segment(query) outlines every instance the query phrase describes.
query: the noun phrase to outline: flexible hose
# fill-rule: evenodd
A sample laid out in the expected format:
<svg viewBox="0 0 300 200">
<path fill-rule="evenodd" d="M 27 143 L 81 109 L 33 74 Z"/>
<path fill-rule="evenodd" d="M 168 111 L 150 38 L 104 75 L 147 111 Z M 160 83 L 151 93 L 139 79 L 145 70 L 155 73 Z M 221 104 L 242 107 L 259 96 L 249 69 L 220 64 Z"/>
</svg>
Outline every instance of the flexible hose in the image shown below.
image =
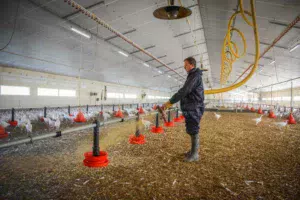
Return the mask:
<svg viewBox="0 0 300 200">
<path fill-rule="evenodd" d="M 222 74 L 222 70 L 225 76 L 221 76 L 221 79 L 225 80 L 227 74 L 231 71 L 232 67 L 232 62 L 230 62 L 230 59 L 235 60 L 240 57 L 245 53 L 246 45 L 245 39 L 243 36 L 242 32 L 238 31 L 239 30 L 235 28 L 231 28 L 231 24 L 233 20 L 237 15 L 237 14 L 241 13 L 242 16 L 246 14 L 252 17 L 252 23 L 249 24 L 252 25 L 255 39 L 255 58 L 252 70 L 250 72 L 244 79 L 239 82 L 228 87 L 218 89 L 206 90 L 203 92 L 206 94 L 213 94 L 227 92 L 231 90 L 235 89 L 245 84 L 253 75 L 257 68 L 257 66 L 259 58 L 259 38 L 256 20 L 256 15 L 254 3 L 254 0 L 250 0 L 251 8 L 251 13 L 247 11 L 244 11 L 243 6 L 243 2 L 244 1 L 240 0 L 240 11 L 237 12 L 233 14 L 233 15 L 230 19 L 228 26 L 230 28 L 225 37 L 224 41 L 224 45 L 222 50 L 223 52 L 225 48 L 224 46 L 229 46 L 230 58 L 227 58 L 227 60 L 226 64 L 222 62 L 222 66 L 221 72 Z M 242 54 L 238 55 L 238 51 L 237 47 L 235 43 L 231 42 L 230 31 L 233 30 L 237 31 L 242 38 L 244 45 L 244 50 Z M 222 61 L 225 61 L 225 51 L 224 53 L 222 52 L 222 58 L 221 56 Z M 245 19 L 244 20 L 247 22 Z M 226 66 L 225 68 L 223 67 Z"/>
<path fill-rule="evenodd" d="M 251 12 L 245 11 L 243 10 L 245 9 L 239 9 L 242 11 L 238 11 L 233 14 L 230 18 L 230 19 L 228 23 L 227 31 L 226 35 L 224 39 L 223 46 L 221 54 L 221 76 L 220 83 L 221 85 L 225 85 L 229 77 L 232 70 L 232 66 L 235 61 L 245 55 L 247 47 L 247 45 L 246 40 L 244 35 L 239 29 L 232 27 L 233 22 L 236 18 L 238 14 L 242 14 L 243 18 L 247 23 L 248 24 L 253 27 L 252 23 L 248 23 L 246 20 L 248 20 L 245 15 L 245 12 L 248 16 L 252 16 Z M 240 55 L 238 47 L 235 42 L 233 42 L 231 37 L 233 32 L 236 32 L 241 38 L 243 42 L 243 51 Z M 240 0 L 239 7 L 243 7 L 243 4 L 242 0 Z"/>
</svg>

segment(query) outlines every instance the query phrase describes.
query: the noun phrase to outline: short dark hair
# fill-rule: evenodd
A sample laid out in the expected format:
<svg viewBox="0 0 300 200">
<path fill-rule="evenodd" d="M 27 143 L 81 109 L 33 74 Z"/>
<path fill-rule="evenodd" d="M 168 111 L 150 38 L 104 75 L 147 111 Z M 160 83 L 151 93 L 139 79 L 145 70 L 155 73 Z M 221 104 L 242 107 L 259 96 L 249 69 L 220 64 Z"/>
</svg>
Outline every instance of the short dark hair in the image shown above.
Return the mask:
<svg viewBox="0 0 300 200">
<path fill-rule="evenodd" d="M 189 57 L 185 59 L 184 60 L 184 61 L 188 61 L 187 62 L 195 67 L 196 67 L 196 61 L 193 57 Z"/>
</svg>

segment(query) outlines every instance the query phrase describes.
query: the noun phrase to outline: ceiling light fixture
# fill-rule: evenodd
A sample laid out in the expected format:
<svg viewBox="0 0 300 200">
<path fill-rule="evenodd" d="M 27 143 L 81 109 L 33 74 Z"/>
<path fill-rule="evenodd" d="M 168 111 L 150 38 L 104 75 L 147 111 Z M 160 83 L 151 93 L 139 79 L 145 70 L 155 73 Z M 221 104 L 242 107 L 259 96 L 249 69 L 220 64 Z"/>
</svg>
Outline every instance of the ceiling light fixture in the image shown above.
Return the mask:
<svg viewBox="0 0 300 200">
<path fill-rule="evenodd" d="M 168 74 L 168 78 L 171 78 L 170 74 L 169 76 Z"/>
<path fill-rule="evenodd" d="M 118 53 L 126 57 L 128 57 L 128 54 L 125 53 L 121 51 L 118 51 Z"/>
<path fill-rule="evenodd" d="M 149 67 L 150 67 L 150 65 L 146 63 L 143 63 L 144 66 Z"/>
<path fill-rule="evenodd" d="M 159 70 L 157 71 L 161 74 L 163 73 Z"/>
<path fill-rule="evenodd" d="M 90 39 L 91 36 L 75 28 L 71 27 L 71 30 L 89 39 Z"/>
<path fill-rule="evenodd" d="M 271 65 L 275 63 L 275 60 L 274 60 L 270 62 L 270 66 Z"/>
<path fill-rule="evenodd" d="M 297 49 L 300 45 L 300 44 L 295 45 L 292 49 L 291 47 L 290 51 L 291 52 Z"/>
<path fill-rule="evenodd" d="M 168 0 L 168 6 L 163 7 L 156 9 L 153 13 L 154 17 L 159 18 L 157 19 L 170 20 L 174 20 L 184 18 L 189 16 L 193 13 L 192 12 L 189 8 L 181 7 L 183 6 L 178 6 L 174 5 L 174 0 Z"/>
</svg>

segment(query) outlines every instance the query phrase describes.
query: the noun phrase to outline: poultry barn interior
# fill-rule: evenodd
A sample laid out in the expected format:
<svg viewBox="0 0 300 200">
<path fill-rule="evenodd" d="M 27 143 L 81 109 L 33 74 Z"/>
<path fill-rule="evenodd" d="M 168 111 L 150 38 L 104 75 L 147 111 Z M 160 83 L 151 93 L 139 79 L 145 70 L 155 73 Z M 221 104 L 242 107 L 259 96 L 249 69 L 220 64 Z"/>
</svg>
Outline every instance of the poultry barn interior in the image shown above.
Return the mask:
<svg viewBox="0 0 300 200">
<path fill-rule="evenodd" d="M 127 199 L 204 199 L 300 199 L 300 0 L 107 0 L 1 0 L 0 51 L 0 199 L 95 199 L 100 200 Z"/>
</svg>

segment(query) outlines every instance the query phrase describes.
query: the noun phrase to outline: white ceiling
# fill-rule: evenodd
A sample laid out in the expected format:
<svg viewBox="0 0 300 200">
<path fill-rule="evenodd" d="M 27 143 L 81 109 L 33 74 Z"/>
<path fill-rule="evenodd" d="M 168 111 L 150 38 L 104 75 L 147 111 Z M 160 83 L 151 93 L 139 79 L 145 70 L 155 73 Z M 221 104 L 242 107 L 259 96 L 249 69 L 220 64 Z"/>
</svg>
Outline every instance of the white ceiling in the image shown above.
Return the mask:
<svg viewBox="0 0 300 200">
<path fill-rule="evenodd" d="M 11 66 L 72 76 L 79 76 L 89 79 L 144 87 L 166 91 L 175 90 L 182 84 L 175 80 L 176 75 L 164 67 L 157 68 L 161 71 L 166 73 L 162 75 L 154 68 L 161 65 L 150 58 L 119 38 L 111 38 L 115 35 L 83 14 L 76 14 L 76 10 L 62 0 L 21 0 L 16 26 L 16 30 L 11 42 L 6 49 L 0 53 L 0 64 Z M 170 21 L 159 20 L 153 17 L 153 12 L 156 8 L 167 5 L 167 0 L 104 0 L 78 0 L 77 3 L 89 9 L 121 33 L 129 32 L 126 36 L 139 45 L 157 57 L 184 76 L 186 76 L 182 60 L 186 57 L 195 55 L 196 60 L 200 61 L 201 55 L 205 67 L 211 70 L 205 73 L 204 82 L 210 81 L 215 88 L 219 86 L 221 51 L 222 41 L 227 30 L 227 22 L 237 5 L 237 0 L 182 0 L 184 6 L 189 7 L 194 12 L 189 18 L 194 34 L 190 33 L 190 29 L 185 19 Z M 300 76 L 300 48 L 290 54 L 289 49 L 297 39 L 300 39 L 300 29 L 294 28 L 277 44 L 281 48 L 275 47 L 260 60 L 263 70 L 247 83 L 243 90 L 247 90 Z M 276 0 L 270 1 L 256 0 L 258 26 L 261 42 L 270 43 L 286 27 L 268 23 L 272 20 L 289 23 L 299 14 L 300 9 L 299 0 Z M 248 61 L 253 63 L 254 44 L 252 31 L 239 16 L 234 24 L 246 35 L 248 47 L 246 56 L 240 59 L 234 64 L 232 73 L 229 79 L 232 83 L 249 65 Z M 5 25 L 0 27 L 0 47 L 4 46 L 8 42 L 12 32 L 18 0 L 4 0 L 0 8 L 1 13 L 5 13 L 0 22 Z M 70 30 L 70 25 L 77 25 L 93 34 L 91 39 L 84 38 Z M 274 65 L 270 65 L 270 59 L 276 59 L 277 77 Z M 119 54 L 119 49 L 131 55 L 127 58 Z M 193 34 L 196 38 L 196 42 L 199 46 L 199 51 L 194 45 Z M 147 61 L 151 68 L 147 68 L 142 63 Z M 262 52 L 266 46 L 261 44 L 260 48 Z M 249 5 L 244 0 L 246 9 Z M 79 74 L 80 65 L 82 69 Z M 172 78 L 167 77 L 174 74 Z"/>
<path fill-rule="evenodd" d="M 155 68 L 161 65 L 149 57 L 119 38 L 111 38 L 115 35 L 83 14 L 73 14 L 77 11 L 62 0 L 21 0 L 16 27 L 16 31 L 10 44 L 4 51 L 0 52 L 0 63 L 5 65 L 74 76 L 79 76 L 79 69 L 82 62 L 82 69 L 80 75 L 84 78 L 144 87 L 166 91 L 183 83 L 184 79 L 177 80 L 178 75 L 163 67 Z M 127 37 L 157 57 L 164 57 L 160 59 L 185 77 L 186 73 L 183 69 L 183 59 L 189 56 L 198 55 L 194 57 L 200 62 L 200 56 L 207 51 L 203 29 L 195 31 L 197 43 L 201 43 L 199 53 L 195 47 L 191 47 L 194 43 L 189 27 L 184 19 L 170 22 L 154 18 L 152 13 L 156 9 L 167 4 L 167 0 L 111 0 L 107 1 L 93 0 L 80 0 L 76 2 L 85 7 L 93 7 L 89 9 L 121 33 L 128 32 Z M 185 6 L 191 6 L 193 13 L 190 18 L 192 29 L 198 29 L 202 27 L 199 9 L 195 0 L 187 0 L 183 2 Z M 3 8 L 8 13 L 3 22 L 12 26 L 18 0 L 8 1 Z M 95 35 L 90 39 L 84 38 L 70 30 L 70 26 L 75 24 Z M 0 46 L 5 46 L 12 32 L 12 28 L 1 28 Z M 206 66 L 209 67 L 208 54 L 203 54 Z M 127 58 L 118 53 L 119 49 L 131 56 Z M 141 63 L 146 62 L 152 67 L 148 68 Z M 157 70 L 167 72 L 161 75 Z M 181 36 L 173 37 L 183 33 L 188 33 Z M 168 75 L 174 76 L 168 79 Z"/>
</svg>

